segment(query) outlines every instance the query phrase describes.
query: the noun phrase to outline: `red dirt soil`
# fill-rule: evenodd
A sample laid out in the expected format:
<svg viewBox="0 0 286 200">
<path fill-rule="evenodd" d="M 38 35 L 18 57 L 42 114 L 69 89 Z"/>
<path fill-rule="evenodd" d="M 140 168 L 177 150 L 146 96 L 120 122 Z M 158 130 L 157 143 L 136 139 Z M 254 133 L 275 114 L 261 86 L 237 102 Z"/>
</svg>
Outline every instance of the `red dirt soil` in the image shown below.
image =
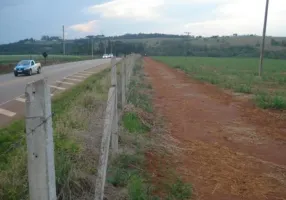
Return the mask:
<svg viewBox="0 0 286 200">
<path fill-rule="evenodd" d="M 154 108 L 165 119 L 168 133 L 165 138 L 171 138 L 167 143 L 169 148 L 175 152 L 169 159 L 173 165 L 184 180 L 193 184 L 194 190 L 194 199 L 201 200 L 237 200 L 286 199 L 286 121 L 283 113 L 262 110 L 256 107 L 247 99 L 236 97 L 212 85 L 194 80 L 182 72 L 148 58 L 144 58 L 144 65 L 145 74 L 149 78 L 154 90 Z M 152 163 L 160 163 L 159 159 Z M 161 159 L 159 157 L 153 156 L 153 158 Z"/>
</svg>

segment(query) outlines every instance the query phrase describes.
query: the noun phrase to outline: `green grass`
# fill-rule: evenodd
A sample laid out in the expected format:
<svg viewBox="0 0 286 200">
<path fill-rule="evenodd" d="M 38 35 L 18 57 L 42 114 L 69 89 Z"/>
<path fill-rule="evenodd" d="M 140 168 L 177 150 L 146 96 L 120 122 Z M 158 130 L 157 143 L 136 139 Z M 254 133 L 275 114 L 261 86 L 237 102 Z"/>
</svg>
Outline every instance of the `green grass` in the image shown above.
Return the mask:
<svg viewBox="0 0 286 200">
<path fill-rule="evenodd" d="M 129 113 L 125 113 L 122 120 L 123 122 L 124 127 L 131 133 L 144 133 L 150 131 L 150 129 L 143 124 L 142 123 L 139 118 L 137 114 L 133 112 L 127 112 Z"/>
<path fill-rule="evenodd" d="M 177 181 L 172 185 L 170 187 L 169 191 L 170 191 L 167 199 L 170 200 L 188 200 L 192 195 L 192 186 L 189 184 L 184 183 L 181 179 L 177 179 Z"/>
<path fill-rule="evenodd" d="M 142 70 L 143 61 L 138 61 L 134 69 L 135 74 L 132 78 L 129 88 L 128 101 L 130 109 L 125 112 L 122 119 L 122 124 L 124 131 L 121 132 L 120 139 L 120 145 L 125 151 L 112 160 L 112 161 L 109 165 L 107 181 L 117 188 L 124 188 L 127 190 L 126 199 L 131 200 L 158 200 L 162 199 L 179 200 L 188 200 L 191 196 L 191 187 L 187 184 L 183 183 L 179 178 L 168 184 L 164 185 L 165 188 L 166 198 L 157 196 L 154 193 L 156 186 L 152 184 L 151 176 L 146 169 L 147 158 L 145 157 L 145 153 L 155 146 L 148 134 L 152 128 L 146 126 L 142 121 L 144 116 L 139 116 L 143 112 L 148 115 L 154 115 L 152 106 L 151 95 L 151 85 L 146 82 Z M 167 176 L 173 174 L 171 173 L 166 175 Z M 139 110 L 142 112 L 137 112 Z"/>
<path fill-rule="evenodd" d="M 280 96 L 274 95 L 273 96 L 268 94 L 262 93 L 256 95 L 255 100 L 258 106 L 265 109 L 267 108 L 278 109 L 286 109 L 286 102 L 284 98 Z"/>
<path fill-rule="evenodd" d="M 235 92 L 250 94 L 254 94 L 257 98 L 254 98 L 255 103 L 262 108 L 285 109 L 286 99 L 286 62 L 282 60 L 265 59 L 263 74 L 262 78 L 258 77 L 258 66 L 259 60 L 254 58 L 225 58 L 193 57 L 154 57 L 154 59 L 165 63 L 172 67 L 181 69 L 196 79 L 214 84 L 227 89 L 231 89 Z M 262 92 L 265 96 L 260 96 Z"/>
<path fill-rule="evenodd" d="M 70 194 L 73 196 L 78 195 L 93 184 L 89 181 L 88 177 L 96 172 L 94 161 L 95 158 L 87 158 L 87 154 L 85 151 L 86 146 L 82 144 L 82 139 L 79 139 L 73 134 L 79 131 L 86 131 L 88 127 L 90 113 L 98 111 L 98 101 L 106 101 L 108 89 L 110 85 L 110 81 L 107 75 L 109 71 L 108 69 L 90 77 L 83 82 L 61 94 L 55 96 L 52 105 L 52 110 L 54 114 L 53 121 L 55 152 L 56 180 L 58 194 L 60 199 L 68 199 Z M 4 128 L 0 129 L 0 199 L 14 200 L 19 199 L 28 199 L 27 168 L 26 148 L 24 127 L 24 120 L 19 120 Z M 5 150 L 24 136 L 24 139 L 8 152 Z M 94 100 L 90 101 L 92 97 Z"/>
<path fill-rule="evenodd" d="M 122 187 L 127 186 L 128 182 L 129 182 L 131 177 L 140 173 L 139 169 L 142 165 L 144 161 L 144 157 L 142 155 L 138 154 L 131 155 L 125 154 L 121 154 L 113 161 L 110 168 L 109 169 L 110 174 L 108 180 L 110 183 L 117 187 Z"/>
</svg>

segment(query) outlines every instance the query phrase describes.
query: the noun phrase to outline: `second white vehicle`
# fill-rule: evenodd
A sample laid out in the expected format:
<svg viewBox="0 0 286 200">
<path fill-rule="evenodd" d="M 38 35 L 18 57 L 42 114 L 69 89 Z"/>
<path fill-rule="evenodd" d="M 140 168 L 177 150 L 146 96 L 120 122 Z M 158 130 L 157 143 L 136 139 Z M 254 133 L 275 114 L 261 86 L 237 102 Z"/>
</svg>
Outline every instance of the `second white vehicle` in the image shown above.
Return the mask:
<svg viewBox="0 0 286 200">
<path fill-rule="evenodd" d="M 14 69 L 14 75 L 17 76 L 21 74 L 23 74 L 31 76 L 32 74 L 36 73 L 40 74 L 41 72 L 41 63 L 37 63 L 33 60 L 23 60 L 19 62 Z"/>
<path fill-rule="evenodd" d="M 104 54 L 102 57 L 103 59 L 112 58 L 115 56 L 112 54 Z"/>
<path fill-rule="evenodd" d="M 104 59 L 110 58 L 108 56 L 108 55 L 109 54 L 105 54 L 101 57 Z"/>
</svg>

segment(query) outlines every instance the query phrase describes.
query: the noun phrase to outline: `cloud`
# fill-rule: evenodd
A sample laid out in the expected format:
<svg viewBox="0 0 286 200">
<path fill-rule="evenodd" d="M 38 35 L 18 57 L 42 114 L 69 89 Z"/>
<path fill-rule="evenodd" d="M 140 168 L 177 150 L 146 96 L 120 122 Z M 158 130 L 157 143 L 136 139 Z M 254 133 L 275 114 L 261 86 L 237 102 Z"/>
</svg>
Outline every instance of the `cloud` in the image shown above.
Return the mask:
<svg viewBox="0 0 286 200">
<path fill-rule="evenodd" d="M 185 28 L 190 29 L 193 33 L 197 35 L 219 35 L 236 33 L 243 34 L 248 34 L 252 33 L 257 34 L 261 34 L 264 20 L 265 1 L 257 0 L 238 0 L 226 1 L 220 0 L 216 8 L 214 8 L 208 20 L 189 23 L 185 24 Z M 273 35 L 280 35 L 286 34 L 286 28 L 282 26 L 283 22 L 286 18 L 286 0 L 277 0 L 275 1 L 271 1 L 269 5 L 269 11 L 267 33 Z M 203 0 L 206 1 L 213 1 L 211 0 Z"/>
<path fill-rule="evenodd" d="M 162 31 L 169 33 L 181 34 L 186 31 L 191 31 L 193 35 L 203 35 L 207 36 L 214 35 L 230 35 L 234 33 L 243 34 L 257 34 L 261 35 L 263 23 L 265 7 L 265 0 L 175 0 L 116 0 L 108 0 L 110 1 L 98 4 L 87 7 L 84 11 L 92 15 L 99 17 L 103 27 L 108 27 L 108 24 L 120 23 L 123 30 L 131 30 L 125 26 L 132 25 L 142 25 L 139 31 L 146 30 L 156 32 Z M 286 35 L 286 27 L 282 26 L 286 17 L 286 0 L 270 1 L 267 35 Z M 133 32 L 138 32 L 139 29 L 133 29 Z"/>
<path fill-rule="evenodd" d="M 162 13 L 160 9 L 164 4 L 164 0 L 146 0 L 142 1 L 128 0 L 114 0 L 108 2 L 91 6 L 87 8 L 88 13 L 95 14 L 99 14 L 101 18 L 122 19 L 126 19 L 141 20 L 139 21 L 146 20 L 152 20 L 160 18 Z"/>
<path fill-rule="evenodd" d="M 99 21 L 97 20 L 91 20 L 93 21 L 89 21 L 85 23 L 80 24 L 76 24 L 69 27 L 71 29 L 75 31 L 85 33 L 97 32 L 99 31 L 95 29 L 97 28 Z"/>
</svg>

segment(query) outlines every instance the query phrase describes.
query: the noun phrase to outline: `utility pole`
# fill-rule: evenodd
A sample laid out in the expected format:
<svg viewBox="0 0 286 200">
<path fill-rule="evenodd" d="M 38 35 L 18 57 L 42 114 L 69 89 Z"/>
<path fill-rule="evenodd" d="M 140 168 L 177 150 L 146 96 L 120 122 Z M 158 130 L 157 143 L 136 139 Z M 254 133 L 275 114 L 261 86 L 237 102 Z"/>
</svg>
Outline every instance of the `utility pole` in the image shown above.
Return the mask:
<svg viewBox="0 0 286 200">
<path fill-rule="evenodd" d="M 111 50 L 111 55 L 113 53 L 113 49 L 112 40 L 110 40 Z"/>
<path fill-rule="evenodd" d="M 184 33 L 188 35 L 189 38 L 191 32 L 186 32 Z"/>
<path fill-rule="evenodd" d="M 187 33 L 187 40 L 185 41 L 188 41 L 189 37 L 191 33 L 192 32 L 185 32 L 186 35 Z M 185 48 L 185 56 L 187 56 L 187 53 Z"/>
<path fill-rule="evenodd" d="M 62 28 L 63 28 L 63 55 L 65 55 L 65 29 L 64 24 Z"/>
<path fill-rule="evenodd" d="M 92 58 L 93 60 L 94 54 L 93 56 L 94 52 L 94 41 L 92 36 L 91 40 L 91 44 L 92 52 Z"/>
<path fill-rule="evenodd" d="M 106 47 L 107 49 L 106 44 L 106 40 L 104 40 L 104 54 L 106 54 Z"/>
<path fill-rule="evenodd" d="M 262 76 L 263 68 L 263 61 L 264 57 L 265 43 L 266 32 L 267 22 L 268 14 L 269 0 L 266 0 L 266 4 L 265 13 L 264 21 L 263 34 L 262 39 L 261 52 L 260 57 L 259 72 L 259 76 Z"/>
</svg>

